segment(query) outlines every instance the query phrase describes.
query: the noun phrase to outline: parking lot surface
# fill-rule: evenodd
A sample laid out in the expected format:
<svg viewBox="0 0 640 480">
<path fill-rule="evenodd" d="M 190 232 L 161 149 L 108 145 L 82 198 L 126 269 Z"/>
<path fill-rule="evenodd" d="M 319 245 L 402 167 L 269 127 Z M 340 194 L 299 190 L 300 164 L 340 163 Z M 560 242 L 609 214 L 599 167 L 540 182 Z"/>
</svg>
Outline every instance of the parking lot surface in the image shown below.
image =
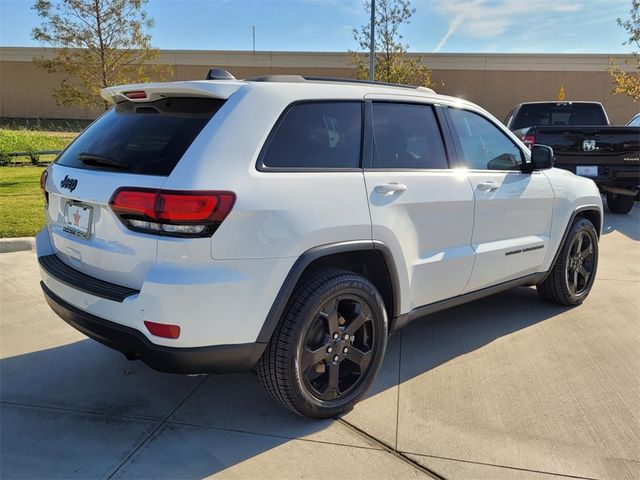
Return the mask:
<svg viewBox="0 0 640 480">
<path fill-rule="evenodd" d="M 358 478 L 545 479 L 568 477 L 611 479 L 640 479 L 640 208 L 637 204 L 631 215 L 606 215 L 596 283 L 590 296 L 580 308 L 565 308 L 541 302 L 533 288 L 519 288 L 425 318 L 392 337 L 383 369 L 367 398 L 341 420 L 313 421 L 297 417 L 275 404 L 260 388 L 253 374 L 190 377 L 158 373 L 88 339 L 55 316 L 42 298 L 36 259 L 32 251 L 0 254 L 0 477 L 4 478 L 246 478 Z"/>
</svg>

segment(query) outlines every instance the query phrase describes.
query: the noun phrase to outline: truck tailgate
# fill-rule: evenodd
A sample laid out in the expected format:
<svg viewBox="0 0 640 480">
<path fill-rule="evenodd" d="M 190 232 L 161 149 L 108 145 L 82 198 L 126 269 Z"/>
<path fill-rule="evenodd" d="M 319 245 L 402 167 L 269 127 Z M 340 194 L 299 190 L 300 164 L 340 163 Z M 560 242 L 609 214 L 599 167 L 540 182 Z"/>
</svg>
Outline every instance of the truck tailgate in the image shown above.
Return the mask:
<svg viewBox="0 0 640 480">
<path fill-rule="evenodd" d="M 638 166 L 640 154 L 640 127 L 620 127 L 614 126 L 592 127 L 573 126 L 569 127 L 536 127 L 535 143 L 551 146 L 554 150 L 557 165 L 579 165 Z"/>
</svg>

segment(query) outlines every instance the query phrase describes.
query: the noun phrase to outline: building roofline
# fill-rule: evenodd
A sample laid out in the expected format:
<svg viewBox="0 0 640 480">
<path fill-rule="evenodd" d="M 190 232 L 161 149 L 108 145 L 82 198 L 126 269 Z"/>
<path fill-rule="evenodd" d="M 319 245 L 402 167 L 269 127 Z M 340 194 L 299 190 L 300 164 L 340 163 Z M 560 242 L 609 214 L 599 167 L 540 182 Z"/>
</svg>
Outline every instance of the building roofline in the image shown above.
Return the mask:
<svg viewBox="0 0 640 480">
<path fill-rule="evenodd" d="M 422 57 L 425 65 L 434 70 L 502 70 L 525 71 L 607 71 L 610 59 L 614 60 L 623 69 L 633 71 L 632 65 L 626 65 L 624 61 L 632 58 L 631 54 L 578 54 L 556 53 L 434 53 L 409 52 L 410 57 Z M 176 65 L 201 65 L 210 67 L 217 66 L 229 69 L 236 67 L 299 68 L 352 68 L 350 52 L 253 51 L 174 50 L 160 50 L 158 63 Z M 54 49 L 41 47 L 0 47 L 0 61 L 31 62 L 34 57 L 50 57 Z"/>
</svg>

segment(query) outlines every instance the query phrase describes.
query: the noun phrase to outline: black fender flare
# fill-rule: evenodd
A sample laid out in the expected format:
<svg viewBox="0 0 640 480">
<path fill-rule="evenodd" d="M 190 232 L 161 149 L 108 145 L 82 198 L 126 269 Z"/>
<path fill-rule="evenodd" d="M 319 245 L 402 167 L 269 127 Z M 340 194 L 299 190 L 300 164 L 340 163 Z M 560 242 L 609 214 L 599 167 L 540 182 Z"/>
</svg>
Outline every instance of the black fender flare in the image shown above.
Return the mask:
<svg viewBox="0 0 640 480">
<path fill-rule="evenodd" d="M 268 343 L 270 340 L 292 294 L 305 269 L 314 261 L 327 256 L 339 253 L 372 250 L 379 251 L 383 256 L 391 282 L 394 313 L 393 318 L 389 320 L 392 325 L 394 318 L 399 316 L 400 300 L 401 295 L 398 272 L 391 251 L 387 245 L 382 242 L 373 240 L 355 240 L 326 244 L 314 247 L 306 251 L 297 259 L 287 275 L 271 307 L 256 340 L 259 343 Z"/>
<path fill-rule="evenodd" d="M 556 262 L 573 224 L 578 216 L 582 213 L 589 211 L 597 212 L 601 224 L 595 226 L 599 239 L 602 233 L 604 222 L 604 216 L 602 211 L 595 205 L 585 205 L 576 208 L 572 213 L 570 218 L 565 227 L 565 230 L 561 239 L 555 252 L 549 269 L 538 283 L 542 282 L 547 278 Z"/>
</svg>

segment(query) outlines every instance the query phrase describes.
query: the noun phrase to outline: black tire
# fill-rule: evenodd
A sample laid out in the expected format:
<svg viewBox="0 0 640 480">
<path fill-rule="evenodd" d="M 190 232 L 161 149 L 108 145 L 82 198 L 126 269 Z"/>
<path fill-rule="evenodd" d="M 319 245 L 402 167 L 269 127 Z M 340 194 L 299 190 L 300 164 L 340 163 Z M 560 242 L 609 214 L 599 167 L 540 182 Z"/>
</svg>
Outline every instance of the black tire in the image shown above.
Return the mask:
<svg viewBox="0 0 640 480">
<path fill-rule="evenodd" d="M 330 418 L 350 410 L 363 396 L 379 371 L 386 348 L 388 333 L 388 322 L 383 300 L 374 286 L 366 279 L 352 272 L 332 268 L 314 272 L 301 281 L 289 300 L 287 307 L 268 345 L 257 366 L 258 376 L 265 390 L 277 401 L 287 408 L 303 416 L 314 418 Z M 338 339 L 334 338 L 333 333 L 338 333 Z"/>
<path fill-rule="evenodd" d="M 607 192 L 606 196 L 607 200 L 607 206 L 609 210 L 613 213 L 620 214 L 626 214 L 630 212 L 634 205 L 635 196 L 629 195 L 624 195 Z"/>
<path fill-rule="evenodd" d="M 596 230 L 592 223 L 584 218 L 578 218 L 574 222 L 557 258 L 546 279 L 537 285 L 538 292 L 543 299 L 561 305 L 572 306 L 581 304 L 588 295 L 593 285 L 597 269 L 598 257 L 598 238 Z"/>
</svg>

